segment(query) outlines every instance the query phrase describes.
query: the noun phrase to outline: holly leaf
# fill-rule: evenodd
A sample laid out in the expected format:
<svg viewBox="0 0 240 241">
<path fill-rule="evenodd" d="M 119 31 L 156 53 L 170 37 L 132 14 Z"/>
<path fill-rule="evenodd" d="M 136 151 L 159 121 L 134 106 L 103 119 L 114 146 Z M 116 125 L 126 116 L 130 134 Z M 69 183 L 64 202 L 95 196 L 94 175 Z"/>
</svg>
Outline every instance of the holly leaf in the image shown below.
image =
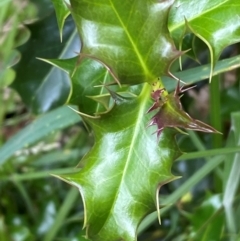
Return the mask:
<svg viewBox="0 0 240 241">
<path fill-rule="evenodd" d="M 77 187 L 82 195 L 85 208 L 85 220 L 84 225 L 87 237 L 94 241 L 117 241 L 121 240 L 128 241 L 135 241 L 137 228 L 142 219 L 148 214 L 155 210 L 159 210 L 158 197 L 159 188 L 164 184 L 177 178 L 171 174 L 172 161 L 180 155 L 180 152 L 175 141 L 175 129 L 169 128 L 163 131 L 158 141 L 156 135 L 152 135 L 153 131 L 152 128 L 146 128 L 149 118 L 146 112 L 150 104 L 149 100 L 150 86 L 145 84 L 141 93 L 137 98 L 127 99 L 118 96 L 111 111 L 97 119 L 85 118 L 94 131 L 95 140 L 95 144 L 91 150 L 83 159 L 80 163 L 83 167 L 80 171 L 75 173 L 58 177 Z"/>
<path fill-rule="evenodd" d="M 167 75 L 170 63 L 180 55 L 180 52 L 176 50 L 167 28 L 167 20 L 169 7 L 172 5 L 173 1 L 161 1 L 157 0 L 135 1 L 103 0 L 100 2 L 97 0 L 90 1 L 78 0 L 71 0 L 71 11 L 79 32 L 83 44 L 81 49 L 80 60 L 84 57 L 88 57 L 96 59 L 101 62 L 104 63 L 114 77 L 116 81 L 122 84 L 137 84 L 145 82 L 153 83 L 158 76 Z"/>
<path fill-rule="evenodd" d="M 12 85 L 13 88 L 17 91 L 28 108 L 35 113 L 42 113 L 60 106 L 66 103 L 70 93 L 70 82 L 68 76 L 64 73 L 55 68 L 50 65 L 38 60 L 37 58 L 54 58 L 58 56 L 62 58 L 69 58 L 73 56 L 79 45 L 79 41 L 72 22 L 67 20 L 63 36 L 63 43 L 60 43 L 58 38 L 59 34 L 55 15 L 53 14 L 46 18 L 30 25 L 28 27 L 31 33 L 31 37 L 27 43 L 19 47 L 19 50 L 22 55 L 21 61 L 15 66 L 16 72 L 17 73 L 16 78 Z"/>
<path fill-rule="evenodd" d="M 224 48 L 235 43 L 240 42 L 240 18 L 239 14 L 240 10 L 240 0 L 224 0 L 226 1 L 218 0 L 197 1 L 181 0 L 177 0 L 173 5 L 170 12 L 169 17 L 169 30 L 174 40 L 177 45 L 181 44 L 181 42 L 184 36 L 189 30 L 206 43 L 210 51 L 211 63 L 211 68 L 210 77 L 212 76 L 213 68 L 220 55 Z"/>
<path fill-rule="evenodd" d="M 56 14 L 58 25 L 59 30 L 60 34 L 60 39 L 62 43 L 62 34 L 65 21 L 68 16 L 69 16 L 70 12 L 65 1 L 63 0 L 51 0 L 54 6 L 54 7 Z"/>
<path fill-rule="evenodd" d="M 84 59 L 81 65 L 77 65 L 78 57 L 74 57 L 69 59 L 40 59 L 62 70 L 67 73 L 71 82 L 71 93 L 68 102 L 70 104 L 78 106 L 80 112 L 90 115 L 103 111 L 108 109 L 108 103 L 111 95 L 104 95 L 107 91 L 104 86 L 106 83 L 114 81 L 113 79 L 105 67 L 97 61 L 92 59 Z M 98 104 L 101 103 L 102 105 Z"/>
</svg>

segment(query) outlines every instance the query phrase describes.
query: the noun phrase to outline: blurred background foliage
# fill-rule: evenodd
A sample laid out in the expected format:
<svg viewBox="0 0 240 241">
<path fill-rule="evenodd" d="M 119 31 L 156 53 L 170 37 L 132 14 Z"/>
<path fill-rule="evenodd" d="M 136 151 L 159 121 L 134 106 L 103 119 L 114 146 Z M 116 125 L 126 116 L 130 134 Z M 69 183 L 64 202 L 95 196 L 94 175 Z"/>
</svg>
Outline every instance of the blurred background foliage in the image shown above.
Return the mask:
<svg viewBox="0 0 240 241">
<path fill-rule="evenodd" d="M 64 28 L 62 42 L 60 40 L 58 25 L 51 0 L 1 0 L 0 7 L 0 124 L 0 241 L 69 240 L 73 241 L 84 240 L 81 228 L 83 224 L 83 205 L 77 190 L 49 175 L 70 172 L 92 145 L 93 139 L 86 129 L 79 116 L 64 105 L 68 100 L 71 90 L 71 83 L 66 73 L 35 58 L 72 58 L 79 51 L 80 45 L 72 18 L 68 17 Z M 215 69 L 215 73 L 222 73 L 214 77 L 210 86 L 206 77 L 209 72 L 192 59 L 197 57 L 203 65 L 208 63 L 208 50 L 203 42 L 196 38 L 194 40 L 195 52 L 189 52 L 189 56 L 183 58 L 183 78 L 187 82 L 197 82 L 197 86 L 182 98 L 183 105 L 194 118 L 209 122 L 216 128 L 222 131 L 223 135 L 214 135 L 189 132 L 189 136 L 183 135 L 178 138 L 181 149 L 190 154 L 185 154 L 173 165 L 173 173 L 183 177 L 161 188 L 160 204 L 163 206 L 161 227 L 156 220 L 156 212 L 148 216 L 139 227 L 139 240 L 157 241 L 164 240 L 180 241 L 185 240 L 240 240 L 238 216 L 240 215 L 239 192 L 240 161 L 239 157 L 240 119 L 239 68 L 239 44 L 227 47 Z M 179 71 L 178 62 L 172 66 L 173 71 Z M 173 90 L 175 83 L 166 83 L 169 88 Z M 188 36 L 191 42 L 193 36 Z"/>
</svg>

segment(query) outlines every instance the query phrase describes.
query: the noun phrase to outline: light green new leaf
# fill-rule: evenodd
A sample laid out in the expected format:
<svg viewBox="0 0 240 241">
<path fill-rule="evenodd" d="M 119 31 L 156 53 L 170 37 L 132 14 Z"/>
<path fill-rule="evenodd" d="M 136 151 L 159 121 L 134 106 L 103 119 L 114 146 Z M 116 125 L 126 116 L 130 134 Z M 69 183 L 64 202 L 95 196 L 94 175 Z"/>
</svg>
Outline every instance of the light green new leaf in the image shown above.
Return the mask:
<svg viewBox="0 0 240 241">
<path fill-rule="evenodd" d="M 91 1 L 79 0 L 71 0 L 72 14 L 78 28 L 83 45 L 81 51 L 81 57 L 90 57 L 96 59 L 105 64 L 117 81 L 123 84 L 138 84 L 144 82 L 152 83 L 158 77 L 162 75 L 167 74 L 170 63 L 181 54 L 175 48 L 173 42 L 170 37 L 167 27 L 167 23 L 168 11 L 173 1 L 160 1 L 156 0 L 136 1 L 103 0 L 101 1 L 95 0 Z"/>
<path fill-rule="evenodd" d="M 78 187 L 83 198 L 85 209 L 85 225 L 87 237 L 94 241 L 136 241 L 136 231 L 139 224 L 145 216 L 158 208 L 158 189 L 165 183 L 175 179 L 171 172 L 172 161 L 179 156 L 180 152 L 175 141 L 175 132 L 172 128 L 164 130 L 158 140 L 156 135 L 153 135 L 154 129 L 146 127 L 150 117 L 146 112 L 150 105 L 149 100 L 150 86 L 146 83 L 139 97 L 128 100 L 120 98 L 116 100 L 115 105 L 111 111 L 97 119 L 86 119 L 93 129 L 95 137 L 95 144 L 91 150 L 80 163 L 84 168 L 79 172 L 58 177 L 77 187 Z"/>
<path fill-rule="evenodd" d="M 19 52 L 14 49 L 18 46 L 24 44 L 29 39 L 30 35 L 29 30 L 25 27 L 20 25 L 20 21 L 26 20 L 21 18 L 21 14 L 17 11 L 17 7 L 10 3 L 12 2 L 4 1 L 0 8 L 0 27 L 1 31 L 0 50 L 0 89 L 10 85 L 13 82 L 16 75 L 14 70 L 11 67 L 15 65 L 19 61 L 21 57 Z M 25 8 L 24 10 L 28 11 L 31 6 L 29 3 L 29 7 Z"/>
<path fill-rule="evenodd" d="M 70 13 L 70 12 L 67 6 L 65 1 L 63 0 L 51 0 L 54 6 L 56 14 L 60 35 L 60 39 L 62 43 L 62 33 L 64 25 L 66 19 Z"/>
<path fill-rule="evenodd" d="M 214 66 L 216 62 L 224 48 L 230 45 L 235 43 L 240 42 L 240 0 L 206 0 L 202 1 L 182 0 L 177 0 L 172 7 L 169 16 L 169 29 L 173 38 L 176 43 L 180 44 L 185 33 L 189 30 L 206 43 L 210 51 L 211 61 L 212 65 L 211 74 Z"/>
</svg>

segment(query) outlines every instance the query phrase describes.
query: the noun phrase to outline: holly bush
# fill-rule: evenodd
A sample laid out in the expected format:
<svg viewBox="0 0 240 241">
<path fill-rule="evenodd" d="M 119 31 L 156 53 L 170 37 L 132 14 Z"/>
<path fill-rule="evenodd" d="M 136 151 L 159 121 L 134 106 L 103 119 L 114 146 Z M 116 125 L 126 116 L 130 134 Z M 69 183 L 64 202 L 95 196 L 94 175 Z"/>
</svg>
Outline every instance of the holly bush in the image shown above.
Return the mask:
<svg viewBox="0 0 240 241">
<path fill-rule="evenodd" d="M 208 1 L 172 0 L 168 1 L 150 0 L 143 1 L 93 0 L 52 0 L 52 6 L 46 0 L 42 4 L 32 1 L 38 12 L 37 20 L 21 25 L 32 35 L 13 52 L 22 57 L 12 70 L 8 61 L 3 76 L 2 103 L 7 88 L 17 92 L 30 114 L 31 123 L 4 142 L 0 150 L 2 190 L 9 195 L 2 195 L 0 204 L 3 208 L 0 215 L 4 240 L 61 240 L 127 241 L 142 240 L 237 240 L 239 232 L 237 221 L 239 210 L 239 135 L 240 131 L 239 92 L 239 73 L 237 69 L 240 65 L 239 47 L 240 37 L 240 4 L 238 0 Z M 19 192 L 24 203 L 10 204 Z M 208 103 L 199 107 L 203 99 L 204 89 L 207 93 Z M 40 139 L 45 142 L 39 151 L 33 151 Z M 6 25 L 11 12 L 6 10 L 6 17 L 0 24 Z M 20 230 L 24 234 L 22 239 L 15 239 Z M 58 179 L 74 186 L 71 190 Z M 6 0 L 2 5 L 7 9 L 11 4 Z M 157 218 L 161 225 L 154 226 Z M 20 25 L 11 23 L 17 30 Z M 10 112 L 7 107 L 2 114 Z M 48 177 L 43 184 L 40 179 Z M 8 103 L 12 103 L 13 99 L 7 98 Z M 11 73 L 10 81 L 5 80 Z M 33 229 L 29 228 L 33 219 Z M 58 146 L 51 147 L 52 142 Z M 8 234 L 8 228 L 13 234 Z M 10 49 L 18 47 L 13 45 Z M 80 228 L 82 223 L 84 231 Z"/>
</svg>

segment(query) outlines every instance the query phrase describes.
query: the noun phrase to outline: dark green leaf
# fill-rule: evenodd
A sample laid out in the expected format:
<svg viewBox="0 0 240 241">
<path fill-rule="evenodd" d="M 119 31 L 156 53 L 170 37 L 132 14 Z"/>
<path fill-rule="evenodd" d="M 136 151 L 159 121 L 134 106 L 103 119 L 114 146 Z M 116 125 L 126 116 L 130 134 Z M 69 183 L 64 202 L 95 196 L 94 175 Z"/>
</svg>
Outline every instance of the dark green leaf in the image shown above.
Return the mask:
<svg viewBox="0 0 240 241">
<path fill-rule="evenodd" d="M 53 59 L 43 60 L 63 70 L 68 73 L 70 79 L 72 84 L 72 90 L 71 95 L 68 101 L 69 104 L 77 105 L 80 112 L 92 115 L 102 110 L 98 103 L 103 101 L 98 98 L 103 98 L 102 94 L 106 93 L 106 89 L 104 88 L 104 84 L 108 83 L 113 81 L 113 79 L 108 72 L 104 66 L 97 61 L 92 59 L 84 59 L 80 65 L 77 65 L 77 61 L 78 57 L 73 57 L 75 58 L 59 60 L 61 59 Z M 105 109 L 109 108 L 105 104 Z M 97 96 L 100 95 L 100 97 Z M 109 94 L 108 97 L 109 100 Z"/>
<path fill-rule="evenodd" d="M 169 28 L 170 32 L 176 43 L 181 43 L 182 38 L 186 33 L 188 29 L 205 42 L 208 46 L 210 52 L 212 67 L 216 64 L 216 62 L 224 48 L 230 45 L 235 43 L 240 42 L 240 23 L 239 19 L 240 5 L 240 0 L 224 0 L 226 1 L 218 0 L 196 1 L 188 0 L 177 0 L 172 7 L 170 12 L 169 21 Z M 212 74 L 212 69 L 211 70 L 211 76 Z"/>
<path fill-rule="evenodd" d="M 70 12 L 67 6 L 65 1 L 63 0 L 51 0 L 54 6 L 57 18 L 58 25 L 59 29 L 61 42 L 62 42 L 62 33 L 64 25 L 64 23 L 67 17 L 70 13 Z"/>
<path fill-rule="evenodd" d="M 45 63 L 36 59 L 37 57 L 48 58 L 54 58 L 59 56 L 67 58 L 75 55 L 74 52 L 79 49 L 79 43 L 75 32 L 73 24 L 70 20 L 68 21 L 64 31 L 64 43 L 59 43 L 58 39 L 59 33 L 58 33 L 56 20 L 53 14 L 45 19 L 29 26 L 32 35 L 28 43 L 20 47 L 19 49 L 22 54 L 22 58 L 19 64 L 16 66 L 17 76 L 12 86 L 17 90 L 25 103 L 33 112 L 38 113 L 45 112 L 64 104 L 67 100 L 70 93 L 70 81 L 67 75 Z"/>
<path fill-rule="evenodd" d="M 166 24 L 167 24 L 168 10 L 173 1 L 160 1 L 156 0 L 134 1 L 104 0 L 100 2 L 97 0 L 93 1 L 75 0 L 71 0 L 72 13 L 79 31 L 83 44 L 80 57 L 90 57 L 96 59 L 105 64 L 117 81 L 123 84 L 138 84 L 144 82 L 154 82 L 158 76 L 167 74 L 170 63 L 181 54 L 175 48 L 170 38 Z"/>
<path fill-rule="evenodd" d="M 149 120 L 146 112 L 150 105 L 149 100 L 150 86 L 146 83 L 139 97 L 128 100 L 120 98 L 116 99 L 115 105 L 111 111 L 97 119 L 85 119 L 94 130 L 95 140 L 95 144 L 92 149 L 79 164 L 84 166 L 80 172 L 62 176 L 60 178 L 79 188 L 85 204 L 85 225 L 88 237 L 93 241 L 117 241 L 121 240 L 128 241 L 135 241 L 137 228 L 142 219 L 148 214 L 158 208 L 158 191 L 160 186 L 176 178 L 171 173 L 171 169 L 172 161 L 180 155 L 179 151 L 176 145 L 173 129 L 165 129 L 158 140 L 156 136 L 151 134 L 155 131 L 151 128 L 147 128 L 147 124 Z"/>
<path fill-rule="evenodd" d="M 203 65 L 198 67 L 179 72 L 174 72 L 173 74 L 178 78 L 183 81 L 190 84 L 196 83 L 200 81 L 201 80 L 208 79 L 210 70 L 210 66 L 208 63 L 207 65 Z M 231 58 L 218 61 L 214 69 L 213 76 L 235 69 L 240 67 L 240 55 Z M 167 77 L 163 77 L 163 79 L 164 85 L 166 89 L 171 91 L 174 90 L 174 89 L 176 85 L 176 81 L 171 78 Z"/>
</svg>

